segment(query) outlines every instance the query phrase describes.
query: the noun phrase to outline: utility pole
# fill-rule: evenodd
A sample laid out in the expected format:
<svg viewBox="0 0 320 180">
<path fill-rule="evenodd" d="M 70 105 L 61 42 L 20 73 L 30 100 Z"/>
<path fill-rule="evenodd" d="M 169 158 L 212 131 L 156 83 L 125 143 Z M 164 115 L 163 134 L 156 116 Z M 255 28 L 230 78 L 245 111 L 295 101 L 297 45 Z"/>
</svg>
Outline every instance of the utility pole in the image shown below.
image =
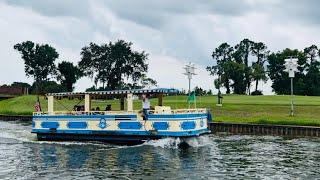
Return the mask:
<svg viewBox="0 0 320 180">
<path fill-rule="evenodd" d="M 291 103 L 290 116 L 294 116 L 294 107 L 293 94 L 294 96 L 293 91 L 293 79 L 295 76 L 295 72 L 299 70 L 297 69 L 298 65 L 298 63 L 297 65 L 298 60 L 299 59 L 290 57 L 290 59 L 285 59 L 285 67 L 286 67 L 285 71 L 288 72 L 291 83 Z"/>
</svg>

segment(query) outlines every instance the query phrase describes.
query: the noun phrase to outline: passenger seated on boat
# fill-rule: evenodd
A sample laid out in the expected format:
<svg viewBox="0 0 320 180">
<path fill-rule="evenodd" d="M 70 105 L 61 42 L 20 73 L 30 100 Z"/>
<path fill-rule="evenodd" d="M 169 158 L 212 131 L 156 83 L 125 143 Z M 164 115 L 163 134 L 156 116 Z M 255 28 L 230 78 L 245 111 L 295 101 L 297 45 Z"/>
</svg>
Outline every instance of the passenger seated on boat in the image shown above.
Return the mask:
<svg viewBox="0 0 320 180">
<path fill-rule="evenodd" d="M 84 106 L 75 105 L 73 109 L 75 110 L 73 111 L 82 111 L 82 106 L 84 111 Z"/>
<path fill-rule="evenodd" d="M 84 111 L 84 106 L 75 105 L 73 110 L 76 111 L 76 114 L 82 114 L 82 112 L 80 111 Z"/>
<path fill-rule="evenodd" d="M 110 104 L 108 104 L 105 109 L 105 111 L 111 111 L 112 109 Z"/>
<path fill-rule="evenodd" d="M 98 111 L 100 111 L 100 108 L 98 107 L 96 107 L 95 111 L 97 111 L 93 113 L 96 114 L 100 114 L 102 113 Z"/>
<path fill-rule="evenodd" d="M 150 108 L 150 103 L 149 99 L 148 99 L 146 94 L 143 94 L 142 97 L 142 102 L 143 116 L 143 120 L 147 120 L 148 119 L 148 115 Z"/>
<path fill-rule="evenodd" d="M 80 106 L 80 111 L 82 114 L 85 110 L 84 106 Z"/>
</svg>

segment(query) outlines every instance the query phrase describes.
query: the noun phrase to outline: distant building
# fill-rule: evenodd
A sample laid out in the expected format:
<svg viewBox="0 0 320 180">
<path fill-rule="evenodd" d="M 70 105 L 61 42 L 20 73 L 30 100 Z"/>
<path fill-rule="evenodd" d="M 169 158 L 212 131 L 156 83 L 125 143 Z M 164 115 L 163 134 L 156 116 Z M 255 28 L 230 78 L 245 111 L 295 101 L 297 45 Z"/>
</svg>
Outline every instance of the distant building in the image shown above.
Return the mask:
<svg viewBox="0 0 320 180">
<path fill-rule="evenodd" d="M 16 96 L 23 95 L 27 95 L 29 94 L 28 89 L 29 88 L 23 87 L 15 87 L 4 85 L 2 86 L 0 86 L 0 95 L 9 95 Z"/>
</svg>

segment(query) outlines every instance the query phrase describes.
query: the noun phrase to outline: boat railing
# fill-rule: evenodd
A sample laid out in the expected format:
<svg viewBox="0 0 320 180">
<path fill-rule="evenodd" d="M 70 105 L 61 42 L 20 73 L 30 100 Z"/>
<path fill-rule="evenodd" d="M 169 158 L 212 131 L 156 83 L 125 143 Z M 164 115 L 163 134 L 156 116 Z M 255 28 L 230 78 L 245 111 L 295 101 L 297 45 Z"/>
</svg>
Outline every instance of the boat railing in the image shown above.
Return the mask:
<svg viewBox="0 0 320 180">
<path fill-rule="evenodd" d="M 134 114 L 138 112 L 136 111 L 88 111 L 90 112 L 82 111 L 55 111 L 53 112 L 35 112 L 34 111 L 33 116 L 53 115 L 111 115 L 128 114 Z"/>
<path fill-rule="evenodd" d="M 54 115 L 112 115 L 131 114 L 137 114 L 142 112 L 138 110 L 133 110 L 135 111 L 88 111 L 90 112 L 82 111 L 62 111 L 46 112 L 35 112 L 34 111 L 33 116 Z M 149 113 L 152 114 L 187 114 L 206 113 L 207 111 L 207 109 L 203 108 L 198 108 L 196 109 L 179 109 L 163 111 L 149 110 Z"/>
<path fill-rule="evenodd" d="M 207 111 L 207 109 L 205 108 L 199 108 L 195 109 L 180 109 L 172 110 L 173 112 L 173 114 L 186 113 L 206 113 Z"/>
<path fill-rule="evenodd" d="M 203 108 L 199 108 L 195 109 L 180 109 L 170 110 L 172 109 L 168 110 L 150 110 L 148 111 L 152 114 L 189 114 L 202 113 L 206 113 L 207 111 L 207 109 Z"/>
</svg>

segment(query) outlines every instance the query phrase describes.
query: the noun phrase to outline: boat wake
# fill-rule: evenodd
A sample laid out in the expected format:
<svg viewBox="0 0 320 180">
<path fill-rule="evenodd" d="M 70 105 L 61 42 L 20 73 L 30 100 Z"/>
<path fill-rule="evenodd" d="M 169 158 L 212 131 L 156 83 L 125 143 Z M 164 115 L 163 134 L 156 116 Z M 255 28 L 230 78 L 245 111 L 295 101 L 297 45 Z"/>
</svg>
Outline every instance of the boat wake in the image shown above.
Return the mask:
<svg viewBox="0 0 320 180">
<path fill-rule="evenodd" d="M 36 135 L 30 133 L 31 131 L 31 126 L 29 125 L 25 125 L 15 122 L 10 122 L 0 121 L 0 138 L 12 139 L 17 141 L 18 142 L 22 143 L 24 142 L 35 141 L 36 139 Z"/>
<path fill-rule="evenodd" d="M 188 138 L 174 138 L 170 137 L 157 140 L 151 140 L 144 143 L 144 145 L 152 146 L 156 147 L 173 149 L 177 149 L 182 148 L 182 149 L 190 147 L 193 148 L 197 148 L 210 145 L 212 144 L 212 139 L 211 141 L 209 135 L 203 135 L 203 136 Z"/>
<path fill-rule="evenodd" d="M 36 135 L 31 133 L 31 125 L 27 124 L 23 124 L 20 122 L 12 122 L 0 121 L 0 139 L 10 139 L 11 144 L 12 143 L 17 143 L 48 144 L 52 144 L 68 146 L 69 145 L 77 145 L 81 146 L 84 145 L 88 145 L 99 146 L 109 148 L 122 147 L 120 146 L 114 145 L 100 142 L 90 141 L 86 142 L 70 141 L 38 141 L 36 137 Z"/>
<path fill-rule="evenodd" d="M 12 122 L 0 121 L 0 138 L 2 138 L 14 140 L 14 143 L 23 143 L 44 144 L 48 144 L 67 145 L 65 146 L 72 145 L 77 145 L 81 146 L 84 145 L 88 145 L 99 146 L 109 148 L 118 148 L 137 147 L 144 146 L 144 145 L 163 148 L 171 149 L 188 148 L 186 147 L 196 148 L 206 146 L 212 144 L 212 140 L 210 140 L 209 135 L 202 136 L 190 138 L 167 138 L 156 140 L 151 140 L 144 143 L 140 145 L 130 146 L 123 146 L 110 144 L 106 143 L 91 141 L 87 142 L 69 141 L 38 141 L 35 134 L 31 134 L 31 127 L 29 124 L 25 124 L 18 122 Z"/>
</svg>

